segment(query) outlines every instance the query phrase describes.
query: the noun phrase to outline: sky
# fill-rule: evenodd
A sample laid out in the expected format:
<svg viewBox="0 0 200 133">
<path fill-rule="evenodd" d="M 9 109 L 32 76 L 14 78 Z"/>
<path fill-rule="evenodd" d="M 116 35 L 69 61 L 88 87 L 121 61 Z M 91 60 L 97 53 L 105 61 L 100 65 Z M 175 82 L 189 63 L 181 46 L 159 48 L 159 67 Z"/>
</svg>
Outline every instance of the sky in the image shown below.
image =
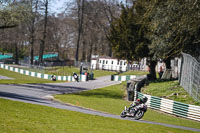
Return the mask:
<svg viewBox="0 0 200 133">
<path fill-rule="evenodd" d="M 61 13 L 64 9 L 63 8 L 66 2 L 69 2 L 73 0 L 51 0 L 50 4 L 50 8 L 51 12 Z M 123 2 L 126 0 L 118 0 Z"/>
<path fill-rule="evenodd" d="M 70 2 L 70 0 L 52 0 L 50 3 L 50 8 L 52 12 L 60 13 L 61 12 L 64 10 L 63 8 L 65 4 L 65 2 Z"/>
</svg>

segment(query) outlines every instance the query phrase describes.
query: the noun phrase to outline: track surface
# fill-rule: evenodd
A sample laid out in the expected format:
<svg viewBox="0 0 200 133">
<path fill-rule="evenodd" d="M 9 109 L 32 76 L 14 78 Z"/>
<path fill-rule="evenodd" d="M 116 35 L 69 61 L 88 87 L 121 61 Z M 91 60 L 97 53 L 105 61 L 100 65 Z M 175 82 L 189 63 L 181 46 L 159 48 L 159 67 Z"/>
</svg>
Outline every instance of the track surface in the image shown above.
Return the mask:
<svg viewBox="0 0 200 133">
<path fill-rule="evenodd" d="M 42 105 L 57 108 L 69 110 L 94 115 L 98 115 L 100 116 L 121 119 L 118 115 L 114 115 L 100 112 L 96 111 L 69 105 L 60 103 L 55 101 L 51 100 L 51 95 L 56 94 L 74 93 L 75 92 L 84 91 L 99 88 L 116 84 L 117 84 L 121 83 L 117 81 L 110 81 L 110 76 L 106 76 L 106 77 L 97 78 L 97 80 L 94 80 L 86 82 L 74 82 L 58 83 L 38 84 L 32 84 L 4 85 L 0 85 L 0 98 L 9 99 L 11 100 L 24 102 L 29 103 Z M 154 124 L 169 127 L 187 130 L 200 132 L 200 129 L 186 127 L 167 124 L 155 122 L 140 120 L 134 120 L 128 118 L 124 120 L 128 120 L 143 123 Z"/>
</svg>

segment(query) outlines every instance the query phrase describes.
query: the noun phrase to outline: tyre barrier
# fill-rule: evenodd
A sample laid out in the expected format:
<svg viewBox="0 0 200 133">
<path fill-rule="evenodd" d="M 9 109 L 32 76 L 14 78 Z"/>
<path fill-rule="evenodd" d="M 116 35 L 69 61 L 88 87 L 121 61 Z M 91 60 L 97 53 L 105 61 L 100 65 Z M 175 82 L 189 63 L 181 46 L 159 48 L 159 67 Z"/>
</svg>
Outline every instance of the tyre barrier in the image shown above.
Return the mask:
<svg viewBox="0 0 200 133">
<path fill-rule="evenodd" d="M 0 68 L 15 72 L 25 75 L 34 77 L 39 78 L 50 80 L 51 80 L 51 77 L 52 75 L 41 73 L 34 72 L 27 70 L 26 70 L 19 68 L 12 67 L 4 64 L 0 64 Z M 56 76 L 56 80 L 63 81 L 77 81 L 72 77 L 74 76 L 60 76 L 54 75 Z M 81 81 L 85 82 L 86 80 L 86 75 L 82 75 L 80 76 L 79 74 L 79 81 Z"/>
<path fill-rule="evenodd" d="M 139 92 L 135 91 L 135 95 L 136 94 L 134 98 L 136 100 L 137 98 L 141 98 L 145 96 L 148 98 L 147 105 L 150 108 L 154 109 L 159 110 L 166 113 L 181 117 L 193 120 L 198 121 L 200 122 L 200 106 L 190 105 L 191 104 L 186 104 L 179 102 L 163 98 L 153 96 L 145 94 L 143 94 Z"/>
</svg>

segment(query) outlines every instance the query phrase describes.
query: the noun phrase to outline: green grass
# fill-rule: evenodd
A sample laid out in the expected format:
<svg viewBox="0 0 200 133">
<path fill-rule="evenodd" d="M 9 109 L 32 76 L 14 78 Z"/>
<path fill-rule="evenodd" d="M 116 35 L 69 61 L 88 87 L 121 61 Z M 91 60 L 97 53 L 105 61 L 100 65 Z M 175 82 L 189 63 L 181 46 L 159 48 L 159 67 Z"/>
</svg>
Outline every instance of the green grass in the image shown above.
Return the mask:
<svg viewBox="0 0 200 133">
<path fill-rule="evenodd" d="M 73 74 L 73 72 L 78 73 L 80 73 L 80 68 L 74 67 L 54 67 L 52 68 L 46 69 L 45 72 L 49 74 L 61 75 L 65 76 L 63 75 L 68 75 L 69 76 Z"/>
<path fill-rule="evenodd" d="M 181 102 L 188 104 L 200 105 L 200 103 L 194 101 L 190 95 L 189 97 L 189 94 L 180 86 L 179 85 L 178 81 L 161 81 L 159 82 L 153 82 L 148 85 L 150 86 L 145 86 L 142 90 L 143 93 L 159 97 L 163 97 L 169 99 Z"/>
<path fill-rule="evenodd" d="M 170 128 L 158 125 L 145 124 L 143 123 L 129 121 L 103 117 L 99 116 L 91 115 L 75 112 L 64 110 L 48 107 L 43 106 L 24 103 L 12 101 L 8 100 L 0 99 L 0 128 L 0 133 L 59 133 L 131 133 L 135 132 L 140 133 L 146 132 L 151 133 L 183 133 L 192 132 L 192 131 Z"/>
<path fill-rule="evenodd" d="M 124 75 L 146 75 L 150 72 L 142 71 L 128 71 L 120 74 L 121 76 Z"/>
<path fill-rule="evenodd" d="M 29 76 L 24 75 L 14 72 L 3 69 L 0 68 L 0 75 L 5 76 L 12 78 L 13 78 L 15 79 L 8 80 L 4 79 L 0 79 L 0 84 L 17 84 L 32 83 L 45 83 L 56 82 L 54 81 L 48 80 L 37 78 L 36 78 Z"/>
<path fill-rule="evenodd" d="M 122 88 L 125 88 L 125 81 L 123 84 L 117 85 L 112 86 L 99 89 L 92 90 L 73 94 L 60 95 L 56 95 L 55 98 L 61 101 L 66 103 L 70 103 L 75 105 L 93 109 L 98 110 L 105 112 L 107 112 L 113 114 L 120 115 L 121 111 L 123 110 L 125 105 L 129 105 L 130 103 L 124 100 L 123 100 L 125 92 L 126 91 Z M 159 113 L 150 109 L 145 113 L 145 114 L 143 118 L 144 120 L 148 120 L 158 122 L 183 126 L 196 128 L 200 128 L 200 123 L 198 122 L 193 121 L 179 118 L 161 113 Z"/>
<path fill-rule="evenodd" d="M 0 79 L 0 84 L 16 84 L 33 83 L 45 83 L 56 82 L 54 81 L 44 79 L 36 78 L 30 76 L 24 75 L 14 72 L 10 71 L 0 68 L 0 75 L 9 77 L 15 79 L 9 80 Z M 23 69 L 31 71 L 44 73 L 49 74 L 62 75 L 66 74 L 67 75 L 72 75 L 73 72 L 79 73 L 79 68 L 71 67 L 66 67 L 62 68 L 60 67 L 56 67 L 54 68 L 49 68 L 44 71 L 45 70 L 35 69 L 23 68 Z M 116 73 L 114 72 L 98 70 L 93 70 L 95 79 L 97 77 L 98 77 L 110 75 Z M 58 82 L 64 82 L 62 81 L 55 81 Z"/>
<path fill-rule="evenodd" d="M 116 72 L 112 71 L 96 70 L 93 70 L 94 76 L 94 78 L 105 76 L 116 74 Z"/>
<path fill-rule="evenodd" d="M 75 67 L 71 67 L 65 66 L 66 67 L 61 67 L 55 66 L 57 67 L 46 67 L 45 69 L 29 68 L 24 67 L 24 68 L 22 69 L 31 71 L 35 72 L 48 74 L 53 75 L 51 74 L 63 76 L 65 75 L 69 76 L 73 74 L 73 72 L 79 73 L 80 72 L 80 68 Z M 15 65 L 15 67 L 20 68 L 21 68 L 20 64 L 19 66 Z"/>
<path fill-rule="evenodd" d="M 80 73 L 80 68 L 76 67 L 70 67 L 66 66 L 64 67 L 48 67 L 45 69 L 39 69 L 27 68 L 23 68 L 23 69 L 35 72 L 48 74 L 52 75 L 52 74 L 56 75 L 65 76 L 67 75 L 68 76 L 72 75 L 73 73 L 74 72 L 78 74 Z M 109 75 L 116 74 L 116 72 L 112 71 L 95 70 L 89 71 L 91 70 L 87 71 L 90 73 L 93 72 L 94 74 L 94 78 L 95 78 L 103 76 L 107 76 Z M 16 66 L 16 65 L 14 66 L 20 68 L 20 66 Z"/>
</svg>

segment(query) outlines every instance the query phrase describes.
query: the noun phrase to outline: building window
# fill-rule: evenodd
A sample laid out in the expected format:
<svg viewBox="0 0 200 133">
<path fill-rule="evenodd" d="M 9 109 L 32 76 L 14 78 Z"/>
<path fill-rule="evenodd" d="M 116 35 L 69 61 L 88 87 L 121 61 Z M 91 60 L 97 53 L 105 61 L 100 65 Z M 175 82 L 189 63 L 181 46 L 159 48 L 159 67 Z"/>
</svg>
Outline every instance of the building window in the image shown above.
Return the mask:
<svg viewBox="0 0 200 133">
<path fill-rule="evenodd" d="M 98 62 L 101 63 L 101 60 Z"/>
<path fill-rule="evenodd" d="M 105 60 L 103 60 L 103 64 L 105 64 Z"/>
<path fill-rule="evenodd" d="M 124 65 L 126 65 L 126 62 L 124 62 Z"/>
<path fill-rule="evenodd" d="M 106 59 L 106 64 L 108 64 L 108 61 Z"/>
<path fill-rule="evenodd" d="M 113 64 L 113 61 L 110 63 Z"/>
<path fill-rule="evenodd" d="M 122 65 L 122 61 L 120 61 L 120 65 Z"/>
</svg>

